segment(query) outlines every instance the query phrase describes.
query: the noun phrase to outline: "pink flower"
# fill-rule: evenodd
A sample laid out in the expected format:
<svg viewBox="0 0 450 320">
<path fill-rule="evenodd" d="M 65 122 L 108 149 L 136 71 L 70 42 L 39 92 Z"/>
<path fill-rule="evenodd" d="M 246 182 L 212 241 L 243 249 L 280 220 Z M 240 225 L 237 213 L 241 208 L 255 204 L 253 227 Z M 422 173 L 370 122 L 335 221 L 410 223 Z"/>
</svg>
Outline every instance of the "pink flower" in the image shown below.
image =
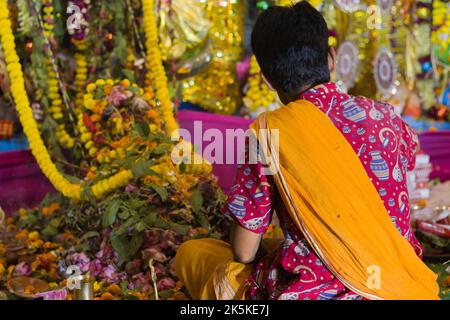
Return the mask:
<svg viewBox="0 0 450 320">
<path fill-rule="evenodd" d="M 135 184 L 131 183 L 130 183 L 126 186 L 125 191 L 126 192 L 133 192 L 138 190 L 138 188 Z"/>
<path fill-rule="evenodd" d="M 92 276 L 96 277 L 102 272 L 103 268 L 101 261 L 98 259 L 96 259 L 90 262 L 89 269 L 92 275 Z"/>
<path fill-rule="evenodd" d="M 32 274 L 31 267 L 25 262 L 21 262 L 15 266 L 14 273 L 15 276 L 28 276 Z"/>
<path fill-rule="evenodd" d="M 174 288 L 176 283 L 175 283 L 174 279 L 167 277 L 162 279 L 157 282 L 157 286 L 158 290 L 166 290 Z"/>
<path fill-rule="evenodd" d="M 83 272 L 87 272 L 89 270 L 89 266 L 90 260 L 88 256 L 84 253 L 73 253 L 70 258 L 70 260 L 74 265 L 78 265 L 79 266 L 81 271 Z"/>
<path fill-rule="evenodd" d="M 118 88 L 114 88 L 110 95 L 106 97 L 106 100 L 110 103 L 115 106 L 119 106 L 123 103 L 122 102 L 128 98 L 126 94 L 125 93 L 120 91 Z"/>
<path fill-rule="evenodd" d="M 150 277 L 147 275 L 143 273 L 138 273 L 140 274 L 133 275 L 129 284 L 128 287 L 131 290 L 137 289 L 139 288 L 143 293 L 143 291 L 147 291 L 149 290 L 151 286 L 150 282 Z"/>
<path fill-rule="evenodd" d="M 100 276 L 101 276 L 102 279 L 110 283 L 116 283 L 124 279 L 125 279 L 126 275 L 125 273 L 121 273 L 117 272 L 113 265 L 108 265 L 107 267 L 103 269 L 103 271 Z"/>
</svg>

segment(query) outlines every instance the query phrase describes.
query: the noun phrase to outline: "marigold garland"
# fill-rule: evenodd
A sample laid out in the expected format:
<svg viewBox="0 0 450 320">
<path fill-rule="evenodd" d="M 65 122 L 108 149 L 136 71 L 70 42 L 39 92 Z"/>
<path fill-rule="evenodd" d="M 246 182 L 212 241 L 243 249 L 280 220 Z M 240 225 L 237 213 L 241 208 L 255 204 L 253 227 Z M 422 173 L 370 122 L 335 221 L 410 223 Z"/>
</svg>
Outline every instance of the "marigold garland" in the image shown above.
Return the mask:
<svg viewBox="0 0 450 320">
<path fill-rule="evenodd" d="M 170 97 L 167 83 L 168 83 L 167 77 L 162 62 L 162 55 L 159 46 L 157 27 L 157 20 L 154 11 L 154 0 L 143 0 L 142 3 L 144 29 L 146 37 L 147 61 L 150 76 L 156 90 L 157 97 L 160 102 L 162 116 L 165 123 L 167 135 L 171 135 L 179 128 L 176 120 L 175 120 L 172 108 L 172 103 Z"/>
<path fill-rule="evenodd" d="M 168 81 L 163 64 L 162 54 L 159 46 L 158 29 L 156 16 L 154 12 L 154 0 L 142 0 L 144 31 L 146 36 L 147 62 L 147 66 L 149 70 L 149 74 L 156 90 L 156 95 L 159 101 L 163 120 L 164 121 L 167 134 L 173 137 L 178 137 L 178 131 L 179 127 L 174 115 L 172 108 L 172 104 L 169 93 L 168 86 Z M 210 164 L 203 159 L 199 162 L 199 157 L 202 157 L 194 152 L 193 153 L 193 158 L 195 163 L 201 162 L 201 164 L 193 164 L 187 166 L 187 171 L 191 173 L 200 172 L 210 172 L 212 169 Z M 192 152 L 192 144 L 189 143 L 189 148 Z"/>
<path fill-rule="evenodd" d="M 71 183 L 60 173 L 52 161 L 47 149 L 42 140 L 36 122 L 33 117 L 28 97 L 26 92 L 21 64 L 15 49 L 15 39 L 13 34 L 9 17 L 9 9 L 7 4 L 7 0 L 0 0 L 0 30 L 2 30 L 0 37 L 3 47 L 7 69 L 10 79 L 11 84 L 10 89 L 15 102 L 17 111 L 25 133 L 29 141 L 30 148 L 38 164 L 43 172 L 54 186 L 59 191 L 64 195 L 71 198 L 80 199 L 83 188 L 82 184 Z M 131 170 L 121 170 L 121 171 L 107 179 L 101 181 L 92 186 L 91 190 L 94 196 L 98 198 L 111 191 L 119 187 L 124 186 L 131 180 L 133 176 Z"/>
<path fill-rule="evenodd" d="M 90 0 L 74 0 L 69 2 L 69 6 L 74 6 L 80 9 L 81 13 L 79 17 L 78 25 L 68 28 L 68 31 L 71 36 L 71 42 L 76 46 L 76 51 L 74 55 L 76 64 L 75 88 L 77 92 L 75 100 L 76 111 L 78 112 L 83 103 L 83 99 L 84 91 L 87 79 L 88 69 L 88 63 L 86 57 L 87 44 L 86 43 L 86 37 L 89 31 L 88 24 L 88 16 L 90 8 Z"/>
<path fill-rule="evenodd" d="M 63 100 L 59 90 L 58 78 L 53 66 L 52 58 L 50 56 L 47 61 L 47 66 L 49 81 L 48 94 L 51 104 L 49 109 L 53 118 L 58 124 L 56 131 L 56 135 L 61 145 L 67 148 L 73 148 L 75 144 L 75 140 L 68 133 L 65 128 L 65 124 L 61 122 L 64 117 L 62 108 L 63 104 Z M 44 21 L 43 26 L 44 30 L 44 34 L 47 39 L 53 39 L 54 19 L 55 19 L 54 15 L 53 0 L 46 0 L 44 3 L 43 13 L 44 11 Z M 49 46 L 49 51 L 52 51 Z"/>
<path fill-rule="evenodd" d="M 450 43 L 450 18 L 449 20 L 450 12 L 450 4 L 443 1 L 436 0 L 433 3 L 432 19 L 434 27 L 432 31 L 431 39 L 434 44 L 440 46 L 440 50 L 443 52 L 447 49 Z M 450 60 L 446 61 L 443 61 L 449 64 Z"/>
</svg>

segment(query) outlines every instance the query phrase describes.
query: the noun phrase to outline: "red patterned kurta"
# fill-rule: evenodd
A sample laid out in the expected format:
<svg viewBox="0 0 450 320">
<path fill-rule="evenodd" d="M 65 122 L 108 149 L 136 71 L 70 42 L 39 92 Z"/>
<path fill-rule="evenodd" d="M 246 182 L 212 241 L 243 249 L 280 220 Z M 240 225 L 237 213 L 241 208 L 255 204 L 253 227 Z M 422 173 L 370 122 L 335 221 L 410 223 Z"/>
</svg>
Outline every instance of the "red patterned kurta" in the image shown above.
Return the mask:
<svg viewBox="0 0 450 320">
<path fill-rule="evenodd" d="M 262 174 L 262 163 L 239 165 L 235 183 L 230 192 L 227 206 L 223 209 L 246 229 L 259 234 L 264 234 L 270 223 L 273 212 L 276 211 L 286 240 L 276 252 L 265 257 L 258 261 L 254 274 L 248 279 L 250 286 L 249 294 L 251 299 L 361 299 L 360 296 L 348 290 L 324 265 L 313 251 L 284 208 L 271 178 Z M 392 106 L 363 97 L 356 97 L 339 92 L 335 84 L 326 83 L 302 94 L 300 98 L 308 100 L 324 112 L 345 137 L 358 155 L 370 179 L 376 188 L 393 222 L 399 231 L 411 244 L 419 256 L 423 253 L 410 225 L 410 212 L 406 182 L 406 170 L 413 170 L 417 141 L 417 137 L 407 124 L 395 113 Z"/>
</svg>

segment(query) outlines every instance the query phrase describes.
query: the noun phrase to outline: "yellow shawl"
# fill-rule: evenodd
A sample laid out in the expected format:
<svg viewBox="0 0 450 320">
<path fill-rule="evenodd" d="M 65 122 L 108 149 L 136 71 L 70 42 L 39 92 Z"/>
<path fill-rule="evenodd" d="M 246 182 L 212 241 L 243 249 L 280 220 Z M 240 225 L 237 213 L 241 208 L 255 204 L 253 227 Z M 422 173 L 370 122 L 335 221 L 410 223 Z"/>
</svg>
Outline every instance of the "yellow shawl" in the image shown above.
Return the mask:
<svg viewBox="0 0 450 320">
<path fill-rule="evenodd" d="M 336 277 L 351 290 L 369 299 L 438 299 L 439 288 L 436 282 L 436 275 L 418 258 L 409 242 L 403 238 L 394 226 L 374 186 L 368 177 L 362 164 L 350 144 L 324 113 L 312 104 L 304 100 L 299 100 L 272 112 L 261 115 L 250 127 L 258 132 L 262 129 L 279 129 L 279 159 L 277 152 L 269 152 L 276 147 L 270 135 L 258 134 L 259 144 L 268 150 L 272 168 L 279 169 L 274 177 L 276 184 L 291 217 L 318 255 Z M 378 275 L 380 281 L 371 281 Z"/>
</svg>

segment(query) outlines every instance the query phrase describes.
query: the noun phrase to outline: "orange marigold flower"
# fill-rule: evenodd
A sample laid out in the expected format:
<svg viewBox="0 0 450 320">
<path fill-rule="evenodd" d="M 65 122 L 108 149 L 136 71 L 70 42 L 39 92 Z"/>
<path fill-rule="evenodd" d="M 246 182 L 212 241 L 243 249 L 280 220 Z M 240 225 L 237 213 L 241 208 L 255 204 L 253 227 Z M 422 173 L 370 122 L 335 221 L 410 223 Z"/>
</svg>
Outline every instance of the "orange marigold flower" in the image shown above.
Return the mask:
<svg viewBox="0 0 450 320">
<path fill-rule="evenodd" d="M 110 292 L 106 292 L 101 295 L 101 300 L 112 300 L 114 298 L 112 294 Z"/>
<path fill-rule="evenodd" d="M 53 211 L 51 212 L 54 212 L 60 209 L 60 204 L 56 202 L 54 202 L 50 205 L 50 209 Z"/>
<path fill-rule="evenodd" d="M 26 294 L 32 294 L 36 293 L 36 288 L 34 286 L 30 285 L 29 285 L 25 287 L 24 292 Z"/>
<path fill-rule="evenodd" d="M 43 248 L 46 249 L 54 249 L 59 247 L 60 246 L 56 243 L 51 242 L 47 241 L 43 244 Z"/>
<path fill-rule="evenodd" d="M 151 109 L 147 111 L 147 117 L 151 119 L 157 118 L 158 116 L 158 111 L 154 109 Z"/>
<path fill-rule="evenodd" d="M 39 248 L 43 246 L 44 242 L 43 240 L 39 239 L 37 240 L 31 241 L 30 246 L 37 248 Z"/>
<path fill-rule="evenodd" d="M 16 234 L 14 238 L 17 240 L 26 240 L 28 237 L 28 231 L 26 229 L 22 229 L 24 230 L 21 230 Z"/>
<path fill-rule="evenodd" d="M 108 95 L 112 92 L 113 86 L 109 85 L 105 85 L 104 87 L 104 91 L 106 95 Z"/>
<path fill-rule="evenodd" d="M 96 177 L 96 173 L 90 170 L 86 175 L 87 179 L 90 180 L 94 179 Z"/>
<path fill-rule="evenodd" d="M 114 295 L 120 295 L 121 291 L 121 288 L 116 284 L 112 284 L 108 286 L 106 290 L 113 294 Z"/>
<path fill-rule="evenodd" d="M 50 207 L 43 207 L 42 210 L 42 215 L 45 216 L 45 217 L 50 215 L 51 213 Z"/>
<path fill-rule="evenodd" d="M 92 114 L 90 117 L 91 121 L 93 122 L 97 122 L 101 120 L 101 116 L 98 114 Z"/>
</svg>

